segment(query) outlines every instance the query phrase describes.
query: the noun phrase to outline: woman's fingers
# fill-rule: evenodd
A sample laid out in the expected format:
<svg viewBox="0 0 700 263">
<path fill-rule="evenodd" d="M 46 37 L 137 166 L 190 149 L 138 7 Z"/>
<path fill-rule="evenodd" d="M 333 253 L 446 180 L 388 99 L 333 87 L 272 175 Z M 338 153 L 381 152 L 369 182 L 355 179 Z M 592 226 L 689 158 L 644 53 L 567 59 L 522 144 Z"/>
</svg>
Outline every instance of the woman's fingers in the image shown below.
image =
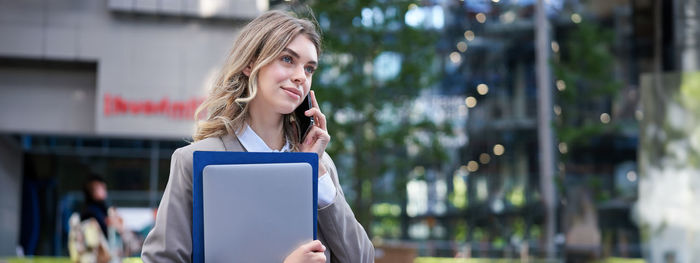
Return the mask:
<svg viewBox="0 0 700 263">
<path fill-rule="evenodd" d="M 326 123 L 326 119 L 325 115 L 321 112 L 319 108 L 315 107 L 310 109 L 305 112 L 305 115 L 310 117 L 313 116 L 316 124 L 317 124 L 317 126 L 324 130 L 327 130 Z"/>
<path fill-rule="evenodd" d="M 330 140 L 330 135 L 324 130 L 316 126 L 313 126 L 309 131 L 304 142 L 305 145 L 315 145 L 319 143 L 321 143 L 324 148 Z"/>
<path fill-rule="evenodd" d="M 315 91 L 312 90 L 310 91 L 312 103 L 312 107 L 317 108 L 320 110 L 320 108 L 315 96 Z"/>
<path fill-rule="evenodd" d="M 315 240 L 306 244 L 305 245 L 307 250 L 311 252 L 324 252 L 326 248 L 325 247 L 319 240 Z"/>
<path fill-rule="evenodd" d="M 315 240 L 308 243 L 302 245 L 293 251 L 284 261 L 284 263 L 302 263 L 317 262 L 322 263 L 326 261 L 326 256 L 325 258 L 324 252 L 326 248 L 322 245 L 320 241 Z"/>
<path fill-rule="evenodd" d="M 323 252 L 327 249 L 326 248 L 320 241 L 316 240 L 306 244 L 306 248 L 310 253 L 310 262 L 325 262 L 326 258 Z"/>
<path fill-rule="evenodd" d="M 315 109 L 318 113 L 319 114 L 314 113 L 315 122 L 319 125 L 322 129 L 327 130 L 326 124 L 326 120 L 325 115 L 322 114 L 320 107 L 315 96 L 315 91 L 311 90 L 310 93 L 310 98 L 312 102 L 312 107 L 308 112 Z M 308 114 L 307 114 L 307 116 L 313 116 Z"/>
<path fill-rule="evenodd" d="M 307 135 L 305 140 L 299 149 L 303 152 L 313 152 L 319 156 L 319 160 L 322 156 L 330 140 L 330 135 L 325 131 L 314 125 Z"/>
</svg>

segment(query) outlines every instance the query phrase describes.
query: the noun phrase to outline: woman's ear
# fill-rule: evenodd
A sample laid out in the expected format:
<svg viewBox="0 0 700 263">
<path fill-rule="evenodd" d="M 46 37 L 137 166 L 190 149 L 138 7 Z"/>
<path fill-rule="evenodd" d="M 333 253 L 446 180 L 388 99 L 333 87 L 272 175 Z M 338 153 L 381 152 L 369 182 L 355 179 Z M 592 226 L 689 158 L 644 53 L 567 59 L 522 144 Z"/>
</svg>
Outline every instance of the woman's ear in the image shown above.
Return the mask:
<svg viewBox="0 0 700 263">
<path fill-rule="evenodd" d="M 252 66 L 250 63 L 242 72 L 248 77 L 250 77 L 250 75 L 252 71 Z"/>
</svg>

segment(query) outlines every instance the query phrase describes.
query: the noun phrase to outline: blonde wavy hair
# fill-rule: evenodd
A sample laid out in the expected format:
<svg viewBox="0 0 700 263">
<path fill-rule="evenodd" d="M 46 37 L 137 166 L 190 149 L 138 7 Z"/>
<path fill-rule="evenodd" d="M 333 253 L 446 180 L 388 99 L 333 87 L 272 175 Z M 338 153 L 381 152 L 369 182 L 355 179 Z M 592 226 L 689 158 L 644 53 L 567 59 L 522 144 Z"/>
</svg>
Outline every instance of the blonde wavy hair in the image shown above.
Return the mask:
<svg viewBox="0 0 700 263">
<path fill-rule="evenodd" d="M 244 27 L 235 41 L 223 67 L 220 72 L 207 98 L 197 109 L 195 113 L 196 129 L 193 135 L 194 142 L 211 137 L 217 137 L 235 133 L 241 130 L 249 117 L 249 102 L 256 96 L 258 88 L 258 74 L 261 68 L 275 60 L 283 50 L 296 36 L 303 34 L 315 45 L 317 54 L 320 55 L 321 39 L 317 25 L 309 20 L 296 17 L 289 13 L 277 10 L 265 12 Z M 286 137 L 291 140 L 295 151 L 299 143 L 296 129 L 293 123 L 293 113 L 284 115 L 284 132 Z M 252 65 L 250 76 L 246 76 L 243 72 L 245 68 Z M 196 117 L 206 111 L 206 119 L 200 120 Z"/>
</svg>

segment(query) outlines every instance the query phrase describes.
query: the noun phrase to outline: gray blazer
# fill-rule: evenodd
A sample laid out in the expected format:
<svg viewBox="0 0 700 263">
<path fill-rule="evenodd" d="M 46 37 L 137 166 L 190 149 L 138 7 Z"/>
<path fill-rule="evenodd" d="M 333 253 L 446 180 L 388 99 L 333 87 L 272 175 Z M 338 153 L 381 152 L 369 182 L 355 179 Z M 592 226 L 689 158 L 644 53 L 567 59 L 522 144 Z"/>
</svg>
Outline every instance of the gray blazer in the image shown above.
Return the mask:
<svg viewBox="0 0 700 263">
<path fill-rule="evenodd" d="M 194 151 L 245 151 L 235 135 L 228 135 L 223 137 L 208 138 L 178 149 L 172 154 L 169 179 L 158 210 L 154 227 L 145 239 L 142 251 L 142 258 L 144 262 L 191 262 L 192 258 L 192 165 Z M 318 209 L 318 238 L 327 248 L 325 253 L 328 262 L 374 262 L 374 248 L 362 226 L 356 220 L 354 215 L 345 199 L 342 189 L 339 184 L 336 167 L 328 154 L 324 154 L 321 160 L 326 166 L 336 187 L 337 191 L 334 203 Z"/>
</svg>

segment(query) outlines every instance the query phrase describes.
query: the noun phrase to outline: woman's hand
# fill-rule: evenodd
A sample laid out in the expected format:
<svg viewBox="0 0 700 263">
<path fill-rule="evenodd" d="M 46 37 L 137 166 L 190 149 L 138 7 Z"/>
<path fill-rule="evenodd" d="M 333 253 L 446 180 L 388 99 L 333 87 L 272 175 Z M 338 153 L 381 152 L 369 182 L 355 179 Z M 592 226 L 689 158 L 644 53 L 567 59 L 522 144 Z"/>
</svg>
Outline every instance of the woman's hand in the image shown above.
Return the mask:
<svg viewBox="0 0 700 263">
<path fill-rule="evenodd" d="M 122 233 L 124 232 L 124 227 L 123 218 L 119 215 L 117 214 L 116 209 L 115 207 L 109 207 L 108 210 L 108 215 L 105 219 L 106 226 L 107 225 L 113 227 L 117 230 L 117 232 L 121 234 Z"/>
<path fill-rule="evenodd" d="M 319 240 L 315 240 L 313 241 L 302 245 L 293 251 L 290 255 L 285 258 L 284 263 L 304 263 L 311 262 L 326 263 L 326 258 L 324 252 L 326 248 L 322 244 Z"/>
<path fill-rule="evenodd" d="M 300 147 L 300 152 L 313 152 L 317 153 L 320 161 L 330 140 L 330 136 L 327 131 L 326 120 L 325 116 L 321 111 L 315 97 L 315 93 L 312 89 L 309 94 L 312 102 L 312 108 L 305 112 L 305 116 L 312 117 L 314 118 L 314 125 L 310 127 L 309 131 L 306 136 Z M 326 170 L 324 166 L 319 164 L 319 176 L 325 175 Z"/>
</svg>

